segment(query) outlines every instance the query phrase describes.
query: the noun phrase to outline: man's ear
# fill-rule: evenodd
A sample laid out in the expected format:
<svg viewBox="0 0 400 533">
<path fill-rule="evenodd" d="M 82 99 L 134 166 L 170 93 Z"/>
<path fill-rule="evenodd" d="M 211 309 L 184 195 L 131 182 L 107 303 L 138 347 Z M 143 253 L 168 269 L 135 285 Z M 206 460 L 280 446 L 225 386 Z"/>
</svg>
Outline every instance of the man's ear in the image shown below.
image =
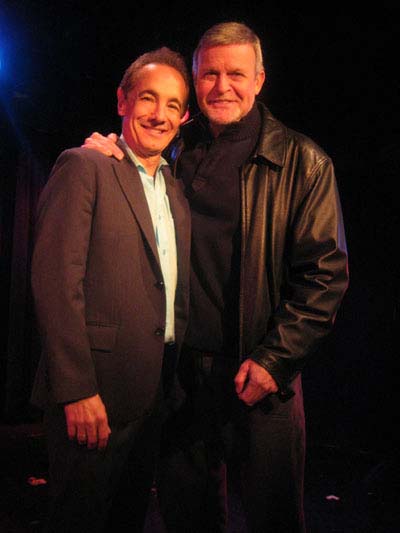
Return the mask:
<svg viewBox="0 0 400 533">
<path fill-rule="evenodd" d="M 260 72 L 256 74 L 256 88 L 255 93 L 257 96 L 260 92 L 263 86 L 264 82 L 266 78 L 266 74 L 264 70 L 261 70 Z"/>
<path fill-rule="evenodd" d="M 184 124 L 189 118 L 190 115 L 189 108 L 188 106 L 187 109 L 185 113 L 180 120 L 180 125 Z"/>
<path fill-rule="evenodd" d="M 125 116 L 126 112 L 126 107 L 127 103 L 125 95 L 121 87 L 118 87 L 117 92 L 118 112 L 119 116 Z"/>
</svg>

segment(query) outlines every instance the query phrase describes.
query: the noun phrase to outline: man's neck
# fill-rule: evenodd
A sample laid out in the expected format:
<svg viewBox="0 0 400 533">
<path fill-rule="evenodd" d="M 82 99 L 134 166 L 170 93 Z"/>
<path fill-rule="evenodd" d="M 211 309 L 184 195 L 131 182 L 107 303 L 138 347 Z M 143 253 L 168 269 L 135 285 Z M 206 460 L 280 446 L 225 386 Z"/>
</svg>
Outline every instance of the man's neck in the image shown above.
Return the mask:
<svg viewBox="0 0 400 533">
<path fill-rule="evenodd" d="M 224 131 L 227 126 L 228 125 L 214 124 L 210 122 L 209 125 L 211 133 L 214 138 L 216 138 Z"/>
<path fill-rule="evenodd" d="M 134 152 L 136 157 L 143 166 L 146 172 L 149 176 L 151 176 L 155 177 L 155 175 L 160 163 L 161 155 L 159 154 L 155 154 L 157 155 L 147 157 L 143 157 Z"/>
<path fill-rule="evenodd" d="M 139 153 L 132 148 L 128 143 L 126 139 L 122 133 L 121 138 L 126 147 L 130 150 L 139 163 L 143 166 L 147 174 L 151 176 L 155 177 L 156 173 L 161 161 L 161 154 L 157 153 L 153 155 L 148 156 L 144 156 Z"/>
</svg>

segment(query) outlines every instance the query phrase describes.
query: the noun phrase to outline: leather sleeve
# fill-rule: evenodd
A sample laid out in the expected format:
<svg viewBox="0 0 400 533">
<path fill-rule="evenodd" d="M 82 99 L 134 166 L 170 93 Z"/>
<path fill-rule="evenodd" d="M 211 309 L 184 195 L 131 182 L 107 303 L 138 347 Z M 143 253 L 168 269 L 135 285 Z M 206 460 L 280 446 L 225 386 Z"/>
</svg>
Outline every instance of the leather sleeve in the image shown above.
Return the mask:
<svg viewBox="0 0 400 533">
<path fill-rule="evenodd" d="M 325 158 L 315 165 L 307 179 L 307 188 L 301 196 L 291 219 L 285 248 L 284 272 L 282 277 L 279 302 L 269 321 L 268 331 L 263 340 L 249 356 L 271 373 L 284 395 L 289 384 L 302 369 L 308 357 L 316 348 L 319 342 L 330 330 L 334 322 L 337 311 L 348 285 L 347 253 L 341 207 L 333 167 L 329 158 Z"/>
</svg>

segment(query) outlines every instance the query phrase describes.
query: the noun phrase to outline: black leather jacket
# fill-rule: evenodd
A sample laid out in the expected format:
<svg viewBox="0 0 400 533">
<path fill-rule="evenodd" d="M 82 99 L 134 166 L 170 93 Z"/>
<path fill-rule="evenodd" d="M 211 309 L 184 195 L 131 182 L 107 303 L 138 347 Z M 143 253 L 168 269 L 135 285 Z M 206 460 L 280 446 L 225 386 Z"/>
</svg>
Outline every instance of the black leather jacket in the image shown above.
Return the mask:
<svg viewBox="0 0 400 533">
<path fill-rule="evenodd" d="M 301 370 L 318 343 L 331 329 L 339 306 L 348 284 L 347 251 L 341 209 L 332 162 L 322 149 L 307 137 L 286 127 L 272 116 L 264 105 L 258 103 L 262 119 L 262 130 L 257 149 L 253 157 L 243 165 L 241 176 L 242 239 L 241 260 L 240 305 L 240 351 L 243 359 L 250 357 L 267 369 L 277 382 L 283 395 L 290 383 Z M 183 148 L 190 149 L 201 135 L 201 130 L 195 119 L 183 128 L 180 144 L 171 154 L 176 158 Z"/>
</svg>

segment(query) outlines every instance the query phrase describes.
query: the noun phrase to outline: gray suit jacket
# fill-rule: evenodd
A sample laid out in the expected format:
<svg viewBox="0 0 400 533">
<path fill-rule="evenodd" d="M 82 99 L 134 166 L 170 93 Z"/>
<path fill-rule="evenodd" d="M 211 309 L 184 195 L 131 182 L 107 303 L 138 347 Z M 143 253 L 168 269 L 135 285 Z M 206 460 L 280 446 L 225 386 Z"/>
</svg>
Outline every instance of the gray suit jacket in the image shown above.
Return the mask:
<svg viewBox="0 0 400 533">
<path fill-rule="evenodd" d="M 43 348 L 32 395 L 32 402 L 42 408 L 51 403 L 69 402 L 100 393 L 111 421 L 127 421 L 143 415 L 152 405 L 159 385 L 164 346 L 165 294 L 162 275 L 150 213 L 138 171 L 128 156 L 120 162 L 92 150 L 76 148 L 64 152 L 60 155 L 39 200 L 32 268 L 32 289 Z M 186 326 L 188 309 L 190 244 L 190 213 L 180 180 L 173 179 L 167 167 L 164 172 L 169 200 L 175 224 L 178 258 L 178 281 L 175 303 L 176 341 L 181 344 Z"/>
</svg>

